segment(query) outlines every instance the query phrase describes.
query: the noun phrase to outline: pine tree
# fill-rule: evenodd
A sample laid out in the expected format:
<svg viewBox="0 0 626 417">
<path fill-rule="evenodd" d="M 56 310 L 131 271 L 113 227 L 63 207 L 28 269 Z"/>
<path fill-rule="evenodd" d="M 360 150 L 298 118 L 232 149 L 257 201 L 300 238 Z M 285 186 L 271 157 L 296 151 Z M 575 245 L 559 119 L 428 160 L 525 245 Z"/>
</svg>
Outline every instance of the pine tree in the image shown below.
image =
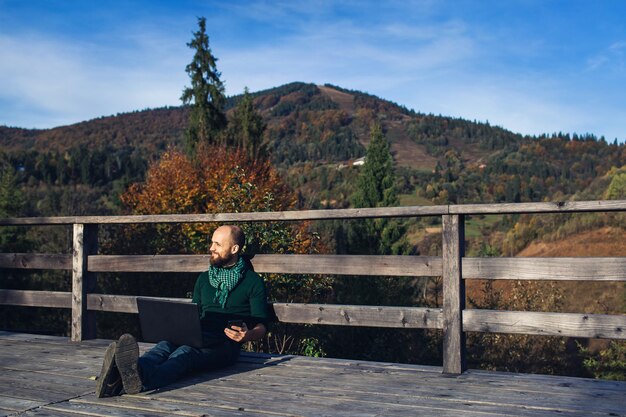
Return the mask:
<svg viewBox="0 0 626 417">
<path fill-rule="evenodd" d="M 352 199 L 354 207 L 368 207 L 391 206 L 398 204 L 397 191 L 394 184 L 393 163 L 393 159 L 390 150 L 390 145 L 383 133 L 380 125 L 376 124 L 371 129 L 371 140 L 368 146 L 365 163 L 362 168 L 358 181 L 357 190 Z"/>
<path fill-rule="evenodd" d="M 225 127 L 227 122 L 224 112 L 225 101 L 224 86 L 220 78 L 220 73 L 216 67 L 217 58 L 213 57 L 209 44 L 209 39 L 206 33 L 206 18 L 198 18 L 199 31 L 195 32 L 192 41 L 186 45 L 196 51 L 191 63 L 187 65 L 186 71 L 191 80 L 191 86 L 184 89 L 181 99 L 184 104 L 192 104 L 190 111 L 189 124 L 185 139 L 185 150 L 190 157 L 195 155 L 197 146 L 201 143 L 216 144 L 219 140 L 219 134 Z"/>
<path fill-rule="evenodd" d="M 371 138 L 367 151 L 365 163 L 361 169 L 357 184 L 357 190 L 353 195 L 351 200 L 355 207 L 390 207 L 398 204 L 398 198 L 393 169 L 393 160 L 390 150 L 390 144 L 383 133 L 380 125 L 376 124 L 371 129 Z M 349 244 L 348 252 L 353 253 L 378 254 L 399 254 L 408 251 L 403 238 L 404 230 L 397 221 L 386 219 L 376 219 L 356 222 L 347 231 L 347 240 Z"/>
<path fill-rule="evenodd" d="M 234 111 L 232 119 L 229 123 L 228 132 L 227 136 L 229 145 L 233 145 L 245 149 L 248 156 L 252 159 L 257 159 L 264 154 L 264 150 L 262 146 L 263 135 L 266 125 L 261 116 L 254 108 L 253 101 L 246 86 L 242 100 L 238 104 Z"/>
</svg>

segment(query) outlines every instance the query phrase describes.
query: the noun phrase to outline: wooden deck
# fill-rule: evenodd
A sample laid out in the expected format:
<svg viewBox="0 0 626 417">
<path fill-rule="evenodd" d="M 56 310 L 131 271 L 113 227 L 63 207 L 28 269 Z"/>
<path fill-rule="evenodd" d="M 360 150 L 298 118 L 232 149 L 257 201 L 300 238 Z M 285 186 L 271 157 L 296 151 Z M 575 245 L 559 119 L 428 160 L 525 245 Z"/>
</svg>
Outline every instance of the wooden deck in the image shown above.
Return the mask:
<svg viewBox="0 0 626 417">
<path fill-rule="evenodd" d="M 436 367 L 288 356 L 245 354 L 236 366 L 217 372 L 196 375 L 165 389 L 133 395 L 101 399 L 94 398 L 95 376 L 99 373 L 103 352 L 109 341 L 94 340 L 75 343 L 66 338 L 6 332 L 0 332 L 0 415 L 39 416 L 264 416 L 547 416 L 626 416 L 626 383 L 574 378 L 488 372 L 471 370 L 458 377 L 443 376 L 441 368 Z M 141 344 L 141 350 L 149 349 L 150 344 Z"/>
</svg>

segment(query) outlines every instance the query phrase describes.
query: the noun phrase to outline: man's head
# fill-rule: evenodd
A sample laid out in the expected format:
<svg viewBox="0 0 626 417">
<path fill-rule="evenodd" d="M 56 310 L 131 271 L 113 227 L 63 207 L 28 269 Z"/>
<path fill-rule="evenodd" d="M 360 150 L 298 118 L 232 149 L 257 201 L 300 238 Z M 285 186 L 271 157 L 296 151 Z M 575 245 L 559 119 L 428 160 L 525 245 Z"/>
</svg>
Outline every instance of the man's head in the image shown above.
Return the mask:
<svg viewBox="0 0 626 417">
<path fill-rule="evenodd" d="M 210 248 L 210 262 L 212 266 L 221 267 L 226 267 L 234 265 L 238 260 L 242 249 L 245 244 L 245 235 L 239 226 L 226 225 L 228 226 L 222 226 L 216 229 L 212 236 Z"/>
</svg>

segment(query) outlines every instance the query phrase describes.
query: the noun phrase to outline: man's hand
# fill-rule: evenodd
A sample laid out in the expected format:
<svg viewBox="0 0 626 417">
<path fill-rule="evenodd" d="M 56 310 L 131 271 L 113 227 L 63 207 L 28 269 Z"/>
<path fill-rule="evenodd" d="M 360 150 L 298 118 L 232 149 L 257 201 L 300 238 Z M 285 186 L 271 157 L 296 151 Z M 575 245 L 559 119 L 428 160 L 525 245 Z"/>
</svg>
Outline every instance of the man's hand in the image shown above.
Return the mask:
<svg viewBox="0 0 626 417">
<path fill-rule="evenodd" d="M 242 342 L 246 341 L 246 335 L 249 330 L 245 322 L 243 322 L 241 326 L 237 326 L 233 325 L 224 329 L 224 332 L 228 338 L 237 342 Z"/>
<path fill-rule="evenodd" d="M 241 327 L 232 325 L 230 328 L 225 328 L 224 331 L 225 335 L 232 340 L 240 343 L 250 341 L 255 341 L 261 339 L 265 334 L 266 330 L 265 326 L 261 323 L 257 324 L 253 329 L 249 329 L 244 321 Z"/>
</svg>

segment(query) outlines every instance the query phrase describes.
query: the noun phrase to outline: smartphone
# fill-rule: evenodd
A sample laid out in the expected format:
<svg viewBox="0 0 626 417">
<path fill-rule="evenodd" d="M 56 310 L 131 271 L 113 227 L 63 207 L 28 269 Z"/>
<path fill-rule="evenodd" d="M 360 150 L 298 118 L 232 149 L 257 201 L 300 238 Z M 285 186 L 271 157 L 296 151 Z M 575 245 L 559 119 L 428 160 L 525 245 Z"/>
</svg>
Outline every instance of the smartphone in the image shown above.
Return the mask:
<svg viewBox="0 0 626 417">
<path fill-rule="evenodd" d="M 232 328 L 232 326 L 240 327 L 240 329 L 243 325 L 243 320 L 239 319 L 237 320 L 232 320 L 228 321 L 228 327 L 231 328 Z"/>
</svg>

